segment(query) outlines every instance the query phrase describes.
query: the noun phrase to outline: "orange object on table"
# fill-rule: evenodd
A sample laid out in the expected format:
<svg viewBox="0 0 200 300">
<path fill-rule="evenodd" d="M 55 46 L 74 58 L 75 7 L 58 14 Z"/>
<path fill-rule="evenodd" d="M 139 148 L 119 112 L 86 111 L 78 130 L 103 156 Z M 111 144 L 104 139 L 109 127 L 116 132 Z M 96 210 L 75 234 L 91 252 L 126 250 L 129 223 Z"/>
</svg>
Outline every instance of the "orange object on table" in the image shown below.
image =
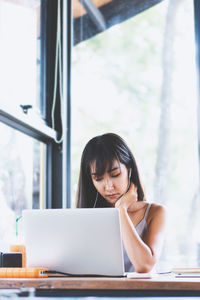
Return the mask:
<svg viewBox="0 0 200 300">
<path fill-rule="evenodd" d="M 26 249 L 25 245 L 21 244 L 12 244 L 14 245 L 10 245 L 10 252 L 17 252 L 22 253 L 22 268 L 26 268 Z"/>
<path fill-rule="evenodd" d="M 11 268 L 13 267 L 6 268 L 2 267 L 4 268 L 0 268 L 0 278 L 44 278 L 48 277 L 48 269 L 46 268 Z"/>
</svg>

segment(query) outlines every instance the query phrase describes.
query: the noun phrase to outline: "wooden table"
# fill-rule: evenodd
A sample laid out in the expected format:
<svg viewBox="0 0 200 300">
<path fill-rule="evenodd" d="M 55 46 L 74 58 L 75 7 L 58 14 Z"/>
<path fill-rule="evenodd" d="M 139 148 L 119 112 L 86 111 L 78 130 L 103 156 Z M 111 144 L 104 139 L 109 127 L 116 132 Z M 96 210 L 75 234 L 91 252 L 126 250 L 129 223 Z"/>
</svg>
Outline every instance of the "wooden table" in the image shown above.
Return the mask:
<svg viewBox="0 0 200 300">
<path fill-rule="evenodd" d="M 36 296 L 77 296 L 103 296 L 107 297 L 114 296 L 112 297 L 120 296 L 124 297 L 129 296 L 191 296 L 200 296 L 200 278 L 176 278 L 172 275 L 159 275 L 158 277 L 151 279 L 132 279 L 124 278 L 80 277 L 61 277 L 37 279 L 0 279 L 0 289 L 15 289 L 33 287 L 36 289 Z"/>
</svg>

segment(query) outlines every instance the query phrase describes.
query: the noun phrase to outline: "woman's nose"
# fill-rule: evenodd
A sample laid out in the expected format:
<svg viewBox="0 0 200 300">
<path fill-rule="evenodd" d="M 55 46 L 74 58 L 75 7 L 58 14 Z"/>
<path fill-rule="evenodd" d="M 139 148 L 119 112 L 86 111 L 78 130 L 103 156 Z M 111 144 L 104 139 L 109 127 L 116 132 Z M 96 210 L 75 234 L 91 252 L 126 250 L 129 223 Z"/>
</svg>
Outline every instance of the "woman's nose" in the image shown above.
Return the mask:
<svg viewBox="0 0 200 300">
<path fill-rule="evenodd" d="M 113 187 L 113 183 L 111 179 L 106 179 L 105 182 L 105 189 L 108 190 L 112 189 Z"/>
</svg>

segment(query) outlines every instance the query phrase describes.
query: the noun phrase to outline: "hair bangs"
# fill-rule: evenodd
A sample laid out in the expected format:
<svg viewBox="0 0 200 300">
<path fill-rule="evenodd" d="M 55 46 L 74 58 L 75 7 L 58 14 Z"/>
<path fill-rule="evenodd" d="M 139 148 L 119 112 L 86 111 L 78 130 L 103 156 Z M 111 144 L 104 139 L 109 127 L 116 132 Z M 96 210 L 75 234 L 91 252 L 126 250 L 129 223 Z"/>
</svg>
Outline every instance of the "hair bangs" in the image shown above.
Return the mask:
<svg viewBox="0 0 200 300">
<path fill-rule="evenodd" d="M 109 147 L 105 147 L 103 144 L 102 147 L 98 147 L 98 150 L 96 149 L 95 155 L 90 164 L 90 172 L 94 173 L 99 176 L 101 176 L 108 170 L 112 169 L 113 164 L 114 160 L 115 160 L 119 161 L 118 157 L 115 151 Z"/>
</svg>

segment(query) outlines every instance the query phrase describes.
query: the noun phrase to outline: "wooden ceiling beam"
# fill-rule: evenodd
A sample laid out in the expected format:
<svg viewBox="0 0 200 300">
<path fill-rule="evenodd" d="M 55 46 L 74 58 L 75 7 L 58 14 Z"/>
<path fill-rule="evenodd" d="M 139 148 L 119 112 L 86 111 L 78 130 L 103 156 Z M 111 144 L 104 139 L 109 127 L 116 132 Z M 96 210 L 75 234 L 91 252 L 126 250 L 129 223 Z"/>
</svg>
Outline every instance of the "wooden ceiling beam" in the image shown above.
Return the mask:
<svg viewBox="0 0 200 300">
<path fill-rule="evenodd" d="M 105 30 L 132 17 L 145 10 L 163 1 L 164 0 L 114 0 L 110 1 L 106 0 L 102 0 L 102 6 L 100 6 L 100 0 L 95 0 L 99 2 L 98 3 L 98 9 L 101 14 L 104 18 L 106 26 Z M 75 45 L 94 36 L 99 33 L 105 31 L 98 27 L 92 19 L 89 13 L 86 12 L 86 6 L 85 11 L 82 16 L 74 18 L 74 34 L 73 32 L 74 39 L 73 43 Z M 83 2 L 80 0 L 80 4 Z"/>
</svg>

